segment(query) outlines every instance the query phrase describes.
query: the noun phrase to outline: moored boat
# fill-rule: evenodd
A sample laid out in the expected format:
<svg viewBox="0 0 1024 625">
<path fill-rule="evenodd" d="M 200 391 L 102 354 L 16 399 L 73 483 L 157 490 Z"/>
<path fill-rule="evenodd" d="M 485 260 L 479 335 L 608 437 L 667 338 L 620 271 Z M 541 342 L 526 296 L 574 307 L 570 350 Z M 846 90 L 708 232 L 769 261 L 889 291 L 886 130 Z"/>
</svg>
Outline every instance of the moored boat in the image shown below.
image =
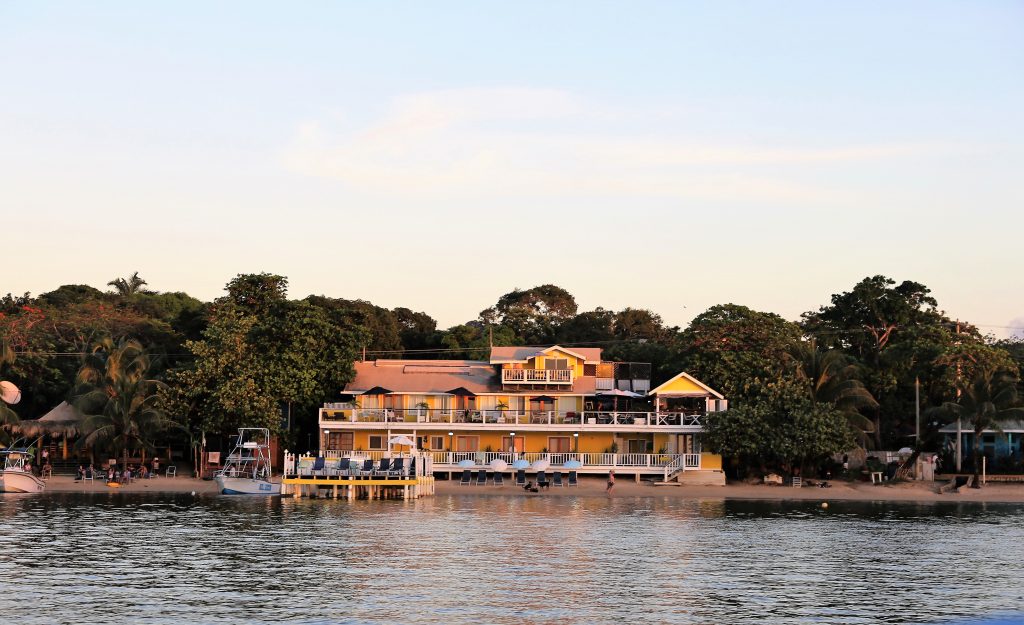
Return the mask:
<svg viewBox="0 0 1024 625">
<path fill-rule="evenodd" d="M 4 467 L 0 477 L 0 491 L 4 492 L 25 493 L 38 493 L 43 491 L 45 487 L 45 482 L 31 473 L 31 461 L 32 453 L 26 448 L 10 448 L 0 451 L 4 461 Z"/>
<path fill-rule="evenodd" d="M 267 428 L 240 428 L 235 448 L 228 456 L 224 466 L 214 477 L 222 494 L 235 495 L 281 495 L 281 484 L 271 482 L 270 434 Z"/>
</svg>

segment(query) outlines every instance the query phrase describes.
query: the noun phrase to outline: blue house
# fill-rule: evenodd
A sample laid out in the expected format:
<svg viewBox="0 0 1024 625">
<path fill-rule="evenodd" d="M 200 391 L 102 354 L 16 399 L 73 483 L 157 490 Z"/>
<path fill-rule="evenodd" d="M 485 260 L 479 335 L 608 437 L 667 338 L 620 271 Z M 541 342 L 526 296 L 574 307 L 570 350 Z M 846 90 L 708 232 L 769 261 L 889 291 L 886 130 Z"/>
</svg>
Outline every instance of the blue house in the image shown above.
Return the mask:
<svg viewBox="0 0 1024 625">
<path fill-rule="evenodd" d="M 989 429 L 983 430 L 981 441 L 981 452 L 987 459 L 987 465 L 990 470 L 999 470 L 1020 469 L 1024 464 L 1024 420 L 1011 420 L 1001 424 L 1000 430 Z M 962 466 L 966 469 L 973 465 L 974 439 L 973 424 L 967 420 L 962 420 L 959 427 L 963 460 Z M 939 429 L 944 438 L 943 452 L 954 459 L 958 427 L 955 421 Z M 952 468 L 952 464 L 946 466 Z"/>
</svg>

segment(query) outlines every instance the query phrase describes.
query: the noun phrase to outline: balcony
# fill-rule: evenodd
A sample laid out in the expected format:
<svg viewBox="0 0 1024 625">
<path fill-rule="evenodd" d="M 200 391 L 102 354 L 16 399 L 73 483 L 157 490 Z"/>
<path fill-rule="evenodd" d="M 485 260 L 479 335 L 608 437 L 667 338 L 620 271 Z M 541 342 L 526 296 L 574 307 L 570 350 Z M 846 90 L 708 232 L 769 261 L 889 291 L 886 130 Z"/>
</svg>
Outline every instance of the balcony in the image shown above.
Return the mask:
<svg viewBox="0 0 1024 625">
<path fill-rule="evenodd" d="M 537 384 L 542 385 L 546 384 L 567 385 L 572 385 L 574 373 L 573 369 L 502 369 L 502 384 L 522 384 L 526 385 Z"/>
<path fill-rule="evenodd" d="M 335 423 L 366 424 L 369 428 L 376 424 L 416 424 L 426 430 L 434 428 L 441 429 L 456 424 L 465 424 L 484 429 L 496 428 L 503 429 L 511 425 L 533 429 L 593 430 L 597 431 L 627 427 L 633 429 L 640 427 L 644 429 L 672 428 L 697 432 L 701 431 L 703 414 L 695 412 L 652 412 L 596 411 L 571 412 L 549 411 L 421 409 L 349 409 L 341 410 L 326 408 L 321 413 L 320 422 L 326 426 Z"/>
</svg>

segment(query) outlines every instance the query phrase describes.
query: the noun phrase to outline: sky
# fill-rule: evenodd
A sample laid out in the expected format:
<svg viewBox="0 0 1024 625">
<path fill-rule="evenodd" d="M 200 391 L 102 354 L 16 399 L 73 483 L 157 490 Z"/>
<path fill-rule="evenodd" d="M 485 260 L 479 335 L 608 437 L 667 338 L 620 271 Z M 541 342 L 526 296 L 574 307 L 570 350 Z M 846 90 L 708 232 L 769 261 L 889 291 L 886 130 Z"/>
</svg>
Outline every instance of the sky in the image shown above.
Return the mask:
<svg viewBox="0 0 1024 625">
<path fill-rule="evenodd" d="M 152 288 L 214 299 L 235 274 L 266 271 L 288 276 L 292 298 L 321 294 L 424 310 L 444 327 L 468 321 L 511 289 L 554 283 L 574 294 L 581 309 L 647 307 L 681 327 L 709 306 L 732 302 L 795 319 L 872 274 L 930 286 L 944 311 L 1002 337 L 1024 326 L 1024 183 L 1024 2 L 437 2 L 174 2 L 0 2 L 0 257 L 0 291 L 38 294 L 72 282 L 98 286 L 137 270 Z"/>
</svg>

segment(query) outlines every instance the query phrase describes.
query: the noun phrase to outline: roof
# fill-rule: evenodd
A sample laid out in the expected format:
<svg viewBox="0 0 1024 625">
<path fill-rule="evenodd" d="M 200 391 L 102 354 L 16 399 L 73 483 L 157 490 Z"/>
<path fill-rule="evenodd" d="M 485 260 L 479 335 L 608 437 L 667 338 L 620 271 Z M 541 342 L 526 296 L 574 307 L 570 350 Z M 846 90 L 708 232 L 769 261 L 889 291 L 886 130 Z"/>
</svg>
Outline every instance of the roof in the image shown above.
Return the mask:
<svg viewBox="0 0 1024 625">
<path fill-rule="evenodd" d="M 681 372 L 657 387 L 648 392 L 648 396 L 658 395 L 666 397 L 698 396 L 711 395 L 719 399 L 725 399 L 723 395 L 685 372 Z M 689 381 L 705 392 L 679 391 L 669 390 L 673 383 L 680 379 Z"/>
<path fill-rule="evenodd" d="M 359 394 L 377 387 L 382 387 L 394 393 L 415 394 L 449 394 L 453 390 L 461 387 L 475 394 L 499 393 L 506 394 L 539 393 L 540 391 L 519 391 L 503 389 L 499 368 L 487 362 L 459 360 L 380 360 L 354 363 L 356 376 L 341 393 Z M 596 391 L 596 379 L 592 376 L 575 377 L 572 389 L 542 391 L 548 395 L 571 394 L 593 395 Z"/>
<path fill-rule="evenodd" d="M 1000 424 L 999 430 L 993 429 L 985 429 L 982 433 L 996 433 L 998 430 L 1004 433 L 1009 432 L 1015 433 L 1024 432 L 1024 420 L 1007 420 Z M 961 421 L 961 432 L 966 433 L 972 433 L 974 428 L 972 421 L 965 419 Z M 955 434 L 958 428 L 955 421 L 940 428 L 938 432 L 945 433 L 951 433 Z"/>
<path fill-rule="evenodd" d="M 37 420 L 24 420 L 12 425 L 12 429 L 26 436 L 37 436 L 41 433 L 60 434 L 67 436 L 75 436 L 84 417 L 76 408 L 64 401 Z"/>
<path fill-rule="evenodd" d="M 496 346 L 491 348 L 490 359 L 490 364 L 515 363 L 526 363 L 530 358 L 541 356 L 554 350 L 558 350 L 582 359 L 586 364 L 600 364 L 602 348 L 575 347 L 567 348 L 555 345 L 548 347 Z"/>
<path fill-rule="evenodd" d="M 386 388 L 396 393 L 443 394 L 461 386 L 475 394 L 501 391 L 500 379 L 492 365 L 482 361 L 450 360 L 402 360 L 396 359 L 354 363 L 357 377 L 345 387 L 344 393 L 360 393 L 377 386 Z"/>
</svg>

